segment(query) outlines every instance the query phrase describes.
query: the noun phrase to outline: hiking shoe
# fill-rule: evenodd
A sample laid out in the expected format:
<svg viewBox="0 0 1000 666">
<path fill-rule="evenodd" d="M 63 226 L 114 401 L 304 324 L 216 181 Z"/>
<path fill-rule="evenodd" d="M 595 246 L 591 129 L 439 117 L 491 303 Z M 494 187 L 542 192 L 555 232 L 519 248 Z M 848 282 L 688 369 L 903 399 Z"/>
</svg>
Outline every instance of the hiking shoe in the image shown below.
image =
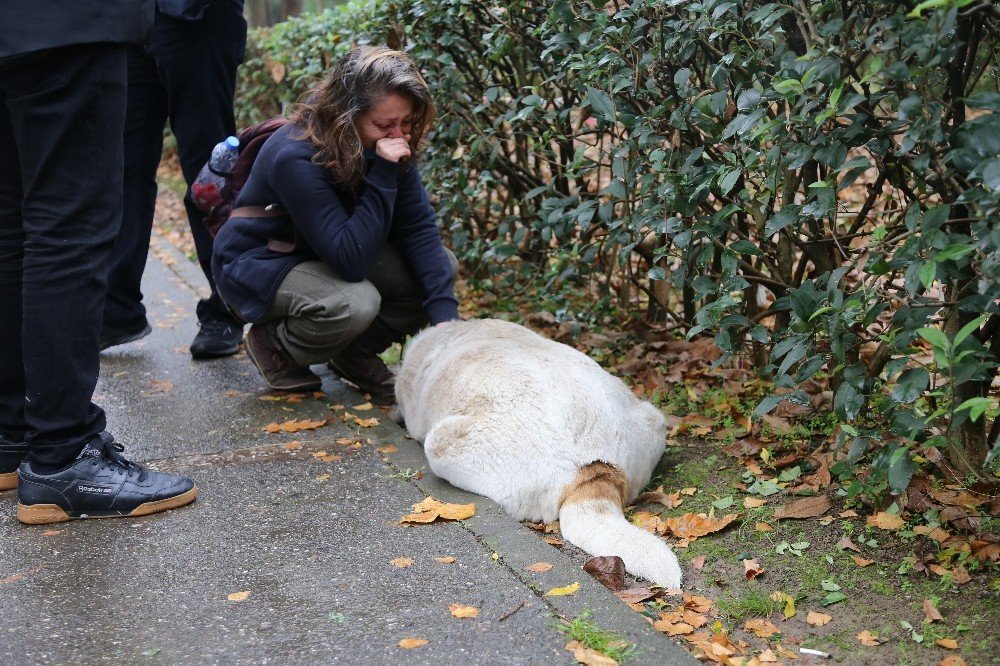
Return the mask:
<svg viewBox="0 0 1000 666">
<path fill-rule="evenodd" d="M 195 359 L 208 359 L 226 357 L 237 353 L 243 334 L 243 329 L 241 325 L 219 319 L 207 319 L 199 322 L 200 329 L 190 346 L 191 355 Z"/>
<path fill-rule="evenodd" d="M 282 349 L 266 326 L 251 325 L 246 337 L 246 348 L 248 356 L 260 372 L 268 386 L 276 390 L 295 391 L 311 391 L 318 390 L 322 383 L 321 379 L 306 367 L 301 367 Z"/>
<path fill-rule="evenodd" d="M 394 398 L 394 385 L 395 377 L 378 355 L 362 355 L 345 351 L 338 353 L 326 365 L 335 372 L 343 379 L 357 386 L 362 392 L 369 393 L 372 397 L 381 398 Z"/>
<path fill-rule="evenodd" d="M 119 455 L 125 448 L 106 433 L 102 433 L 98 438 L 85 446 L 75 461 L 63 470 L 48 474 L 32 472 L 29 461 L 22 462 L 19 471 L 17 519 L 26 524 L 45 524 L 68 521 L 72 519 L 141 516 L 176 508 L 194 502 L 198 491 L 191 479 L 183 476 L 149 471 Z"/>
<path fill-rule="evenodd" d="M 1 436 L 0 437 L 0 491 L 13 489 L 17 487 L 18 479 L 18 468 L 26 456 L 28 451 L 26 443 L 12 442 Z"/>
<path fill-rule="evenodd" d="M 145 337 L 151 333 L 152 329 L 148 321 L 144 321 L 143 325 L 139 328 L 131 330 L 116 330 L 102 329 L 98 348 L 102 351 L 110 347 L 116 346 L 139 340 Z"/>
</svg>

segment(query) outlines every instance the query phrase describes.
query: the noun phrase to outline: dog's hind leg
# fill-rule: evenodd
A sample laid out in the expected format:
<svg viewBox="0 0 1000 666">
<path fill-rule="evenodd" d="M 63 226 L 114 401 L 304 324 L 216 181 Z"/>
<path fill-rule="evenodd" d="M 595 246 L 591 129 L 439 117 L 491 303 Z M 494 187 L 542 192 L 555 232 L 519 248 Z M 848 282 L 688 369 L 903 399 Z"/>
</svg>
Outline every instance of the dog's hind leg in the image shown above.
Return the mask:
<svg viewBox="0 0 1000 666">
<path fill-rule="evenodd" d="M 496 442 L 490 442 L 490 434 L 475 418 L 465 415 L 453 415 L 441 419 L 428 433 L 424 441 L 424 449 L 433 472 L 456 486 L 475 493 L 497 498 L 498 484 L 505 475 L 496 457 L 499 449 Z"/>
</svg>

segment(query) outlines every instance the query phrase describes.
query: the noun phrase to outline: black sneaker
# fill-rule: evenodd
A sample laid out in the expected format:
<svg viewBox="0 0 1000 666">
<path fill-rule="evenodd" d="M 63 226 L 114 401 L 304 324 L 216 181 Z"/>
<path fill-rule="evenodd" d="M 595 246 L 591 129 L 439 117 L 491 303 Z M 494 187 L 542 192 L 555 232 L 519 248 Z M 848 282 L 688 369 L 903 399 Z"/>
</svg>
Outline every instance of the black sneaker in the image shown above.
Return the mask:
<svg viewBox="0 0 1000 666">
<path fill-rule="evenodd" d="M 243 336 L 243 329 L 241 325 L 219 319 L 208 319 L 199 322 L 200 329 L 189 348 L 193 359 L 208 359 L 225 357 L 236 354 Z"/>
<path fill-rule="evenodd" d="M 17 487 L 18 479 L 18 468 L 27 454 L 27 444 L 10 441 L 0 435 L 0 491 L 13 489 Z"/>
<path fill-rule="evenodd" d="M 394 385 L 395 377 L 378 355 L 363 355 L 347 351 L 336 354 L 326 365 L 342 378 L 358 387 L 361 391 L 369 394 L 375 398 L 386 399 L 394 397 Z"/>
<path fill-rule="evenodd" d="M 132 330 L 102 329 L 98 348 L 102 351 L 110 347 L 116 346 L 139 340 L 147 336 L 153 331 L 148 321 L 144 321 L 142 326 Z"/>
<path fill-rule="evenodd" d="M 120 456 L 124 448 L 109 435 L 103 432 L 98 439 L 88 444 L 73 463 L 65 469 L 51 474 L 40 474 L 32 471 L 27 460 L 19 467 L 17 519 L 25 524 L 45 524 L 68 521 L 72 519 L 141 516 L 179 507 L 194 502 L 198 491 L 191 479 L 183 476 L 150 471 Z"/>
</svg>

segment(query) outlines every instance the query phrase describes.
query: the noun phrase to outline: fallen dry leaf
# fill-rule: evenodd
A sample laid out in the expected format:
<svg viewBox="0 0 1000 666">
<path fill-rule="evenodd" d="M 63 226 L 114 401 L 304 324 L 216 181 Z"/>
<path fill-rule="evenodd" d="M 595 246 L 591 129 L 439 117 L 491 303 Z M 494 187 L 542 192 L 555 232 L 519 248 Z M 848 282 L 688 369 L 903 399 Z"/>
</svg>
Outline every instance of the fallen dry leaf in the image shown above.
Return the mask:
<svg viewBox="0 0 1000 666">
<path fill-rule="evenodd" d="M 632 588 L 615 592 L 618 597 L 627 603 L 640 603 L 645 601 L 663 596 L 665 592 L 663 589 L 653 589 L 649 587 L 642 587 L 638 588 Z"/>
<path fill-rule="evenodd" d="M 587 666 L 618 666 L 617 661 L 602 654 L 596 650 L 587 647 L 578 641 L 574 640 L 566 644 L 565 649 L 571 652 L 578 663 Z"/>
<path fill-rule="evenodd" d="M 857 511 L 851 510 L 845 510 L 837 515 L 842 518 L 849 518 L 858 517 Z"/>
<path fill-rule="evenodd" d="M 355 417 L 354 421 L 358 426 L 366 428 L 377 426 L 380 422 L 378 418 L 372 417 L 367 419 L 363 419 L 359 417 Z"/>
<path fill-rule="evenodd" d="M 60 534 L 64 530 L 47 530 L 43 532 L 42 533 L 43 536 L 52 536 Z"/>
<path fill-rule="evenodd" d="M 955 655 L 949 655 L 940 662 L 939 666 L 967 666 L 967 662 L 961 656 Z"/>
<path fill-rule="evenodd" d="M 769 532 L 774 530 L 774 527 L 769 524 L 765 522 L 756 522 L 755 525 L 755 531 L 760 532 Z"/>
<path fill-rule="evenodd" d="M 575 582 L 566 586 L 553 588 L 546 592 L 543 596 L 566 596 L 574 594 L 580 587 L 579 582 Z"/>
<path fill-rule="evenodd" d="M 697 487 L 689 487 L 679 490 L 680 494 L 688 496 L 693 496 L 697 491 Z"/>
<path fill-rule="evenodd" d="M 553 565 L 547 562 L 538 562 L 524 567 L 525 570 L 537 573 L 546 572 L 552 569 Z"/>
<path fill-rule="evenodd" d="M 325 481 L 330 479 L 332 475 L 328 474 L 323 474 L 318 476 L 314 478 L 319 481 Z"/>
<path fill-rule="evenodd" d="M 393 566 L 403 569 L 410 567 L 414 563 L 413 559 L 406 557 L 397 557 L 390 561 Z"/>
<path fill-rule="evenodd" d="M 770 600 L 784 604 L 783 613 L 786 620 L 796 615 L 795 599 L 790 595 L 780 591 L 776 591 L 770 595 Z"/>
<path fill-rule="evenodd" d="M 263 431 L 270 433 L 275 433 L 282 432 L 293 433 L 308 430 L 313 430 L 322 427 L 329 422 L 325 419 L 323 420 L 303 420 L 299 421 L 293 420 L 286 421 L 282 423 L 272 423 L 264 426 Z"/>
<path fill-rule="evenodd" d="M 441 564 L 450 564 L 456 562 L 456 558 L 451 556 L 446 556 L 442 557 L 435 557 L 434 560 Z"/>
<path fill-rule="evenodd" d="M 475 504 L 453 504 L 440 502 L 432 497 L 429 497 L 412 507 L 414 512 L 403 517 L 400 523 L 431 523 L 438 519 L 447 520 L 465 520 L 475 515 Z"/>
<path fill-rule="evenodd" d="M 807 615 L 807 624 L 811 626 L 821 627 L 832 621 L 832 616 L 826 614 L 813 611 L 809 611 Z"/>
<path fill-rule="evenodd" d="M 955 584 L 961 586 L 971 582 L 971 577 L 963 565 L 956 565 L 952 571 L 952 579 Z"/>
<path fill-rule="evenodd" d="M 958 644 L 956 640 L 948 638 L 942 638 L 935 641 L 935 644 L 939 646 L 946 649 L 958 649 Z"/>
<path fill-rule="evenodd" d="M 368 402 L 363 404 L 351 407 L 351 409 L 358 411 L 367 411 L 373 409 L 373 404 L 370 402 Z"/>
<path fill-rule="evenodd" d="M 737 519 L 739 514 L 728 514 L 720 518 L 710 518 L 705 514 L 686 513 L 680 516 L 665 519 L 662 523 L 674 536 L 683 539 L 695 538 L 707 535 L 721 530 Z"/>
<path fill-rule="evenodd" d="M 478 617 L 480 611 L 475 607 L 457 603 L 448 606 L 451 615 L 457 618 L 474 618 Z"/>
<path fill-rule="evenodd" d="M 778 663 L 778 658 L 770 648 L 768 648 L 761 653 L 758 657 L 760 663 Z"/>
<path fill-rule="evenodd" d="M 683 501 L 680 497 L 680 492 L 676 492 L 672 494 L 666 494 L 662 489 L 641 493 L 636 499 L 634 503 L 660 503 L 668 509 L 673 509 L 680 505 Z"/>
<path fill-rule="evenodd" d="M 869 566 L 874 563 L 874 560 L 866 559 L 856 555 L 851 557 L 856 564 L 856 565 L 862 568 Z"/>
<path fill-rule="evenodd" d="M 583 569 L 609 590 L 616 592 L 625 589 L 625 569 L 623 559 L 617 556 L 599 556 L 592 558 L 585 563 Z"/>
<path fill-rule="evenodd" d="M 782 632 L 779 628 L 768 620 L 761 618 L 754 618 L 746 622 L 743 628 L 746 631 L 751 632 L 761 638 L 767 639 L 774 635 Z"/>
<path fill-rule="evenodd" d="M 832 506 L 830 499 L 825 495 L 818 495 L 810 497 L 806 497 L 782 506 L 778 507 L 774 515 L 776 519 L 802 519 L 816 517 L 826 513 Z"/>
<path fill-rule="evenodd" d="M 931 623 L 937 621 L 943 621 L 943 618 L 939 611 L 931 599 L 925 599 L 923 602 L 923 609 L 925 613 L 925 618 L 926 622 Z"/>
<path fill-rule="evenodd" d="M 394 445 L 388 445 L 384 446 L 375 448 L 379 453 L 386 454 L 396 453 L 399 449 Z"/>
<path fill-rule="evenodd" d="M 408 649 L 412 649 L 420 647 L 424 645 L 428 644 L 429 641 L 425 639 L 413 638 L 405 638 L 400 640 L 398 644 L 400 648 Z"/>
<path fill-rule="evenodd" d="M 756 559 L 747 559 L 743 561 L 746 579 L 751 580 L 764 574 L 765 572 L 758 563 Z"/>
<path fill-rule="evenodd" d="M 250 596 L 251 592 L 249 591 L 241 591 L 239 592 L 230 593 L 227 598 L 229 601 L 240 602 L 244 601 Z"/>
<path fill-rule="evenodd" d="M 870 647 L 879 645 L 879 640 L 870 630 L 865 630 L 857 634 L 856 638 L 864 645 Z"/>
<path fill-rule="evenodd" d="M 905 523 L 899 516 L 885 512 L 880 512 L 867 518 L 867 524 L 888 531 L 896 531 L 903 527 Z"/>
<path fill-rule="evenodd" d="M 547 536 L 542 538 L 543 541 L 549 544 L 555 546 L 560 547 L 565 544 L 563 541 L 555 537 Z"/>
<path fill-rule="evenodd" d="M 846 535 L 837 542 L 836 547 L 842 550 L 847 549 L 857 552 L 861 552 L 859 547 Z"/>
<path fill-rule="evenodd" d="M 751 508 L 757 508 L 763 506 L 767 504 L 767 500 L 760 498 L 756 498 L 748 496 L 744 498 L 743 503 L 744 508 L 750 509 Z"/>
<path fill-rule="evenodd" d="M 302 446 L 301 442 L 297 441 L 293 441 L 285 444 L 284 448 L 290 451 L 300 449 Z"/>
<path fill-rule="evenodd" d="M 704 566 L 706 559 L 706 555 L 700 555 L 692 559 L 691 563 L 692 567 L 696 570 L 701 570 Z"/>
<path fill-rule="evenodd" d="M 684 607 L 690 610 L 700 613 L 709 613 L 714 605 L 714 601 L 703 596 L 688 594 L 683 594 L 684 603 Z"/>
</svg>

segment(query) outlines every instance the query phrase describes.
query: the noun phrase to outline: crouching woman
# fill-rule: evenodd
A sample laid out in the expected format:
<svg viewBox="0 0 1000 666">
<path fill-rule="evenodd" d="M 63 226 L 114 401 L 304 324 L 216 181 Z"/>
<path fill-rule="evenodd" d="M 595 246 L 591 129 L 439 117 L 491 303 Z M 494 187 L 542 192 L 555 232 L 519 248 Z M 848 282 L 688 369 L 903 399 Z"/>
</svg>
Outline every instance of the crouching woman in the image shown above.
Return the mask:
<svg viewBox="0 0 1000 666">
<path fill-rule="evenodd" d="M 436 115 L 428 87 L 407 55 L 382 47 L 359 47 L 345 55 L 285 124 L 265 141 L 231 215 L 215 240 L 212 267 L 220 292 L 232 310 L 252 325 L 246 337 L 246 351 L 271 388 L 287 390 L 314 390 L 321 382 L 308 366 L 325 362 L 341 376 L 375 397 L 392 396 L 392 375 L 377 354 L 428 324 L 457 319 L 457 302 L 453 294 L 455 257 L 443 246 L 432 209 L 415 164 L 418 145 Z"/>
</svg>

